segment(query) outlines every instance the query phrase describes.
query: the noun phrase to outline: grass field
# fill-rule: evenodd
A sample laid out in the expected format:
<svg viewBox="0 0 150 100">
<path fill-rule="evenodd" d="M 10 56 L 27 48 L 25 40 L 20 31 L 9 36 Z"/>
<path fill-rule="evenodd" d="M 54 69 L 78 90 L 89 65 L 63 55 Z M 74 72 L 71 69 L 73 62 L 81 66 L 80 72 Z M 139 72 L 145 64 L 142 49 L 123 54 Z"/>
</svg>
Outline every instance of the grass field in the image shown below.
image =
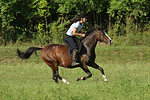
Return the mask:
<svg viewBox="0 0 150 100">
<path fill-rule="evenodd" d="M 106 75 L 109 82 L 107 83 L 103 82 L 102 74 L 97 70 L 89 67 L 89 68 L 93 75 L 92 77 L 84 81 L 77 82 L 76 79 L 80 76 L 87 76 L 80 68 L 71 69 L 67 69 L 59 67 L 59 72 L 61 76 L 69 81 L 71 83 L 68 85 L 63 83 L 59 80 L 58 84 L 55 83 L 52 78 L 52 70 L 44 63 L 40 57 L 33 55 L 27 60 L 23 60 L 19 59 L 16 55 L 16 50 L 17 46 L 5 46 L 7 47 L 0 46 L 0 100 L 150 100 L 150 47 L 132 47 L 110 46 L 97 46 L 96 49 L 97 58 L 96 59 L 97 64 L 101 66 L 104 70 Z M 28 47 L 20 46 L 21 51 L 25 51 Z M 38 53 L 40 56 L 40 51 Z"/>
</svg>

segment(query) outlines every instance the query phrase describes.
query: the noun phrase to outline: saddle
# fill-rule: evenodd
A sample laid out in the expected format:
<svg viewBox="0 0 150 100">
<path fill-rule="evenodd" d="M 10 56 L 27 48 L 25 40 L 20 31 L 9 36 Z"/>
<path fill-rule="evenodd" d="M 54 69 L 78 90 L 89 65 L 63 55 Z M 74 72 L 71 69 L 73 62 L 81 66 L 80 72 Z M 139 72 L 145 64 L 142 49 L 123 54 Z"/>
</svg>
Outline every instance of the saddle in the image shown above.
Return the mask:
<svg viewBox="0 0 150 100">
<path fill-rule="evenodd" d="M 80 60 L 80 56 L 86 53 L 87 53 L 87 51 L 83 44 L 82 44 L 80 39 L 79 38 L 75 38 L 75 42 L 76 42 L 78 48 L 78 52 L 76 56 L 76 61 L 79 62 Z M 73 49 L 67 41 L 66 38 L 64 44 L 64 45 L 70 48 L 68 48 L 68 52 L 72 57 L 73 55 Z"/>
<path fill-rule="evenodd" d="M 81 45 L 80 39 L 76 38 L 75 37 L 75 41 L 77 45 L 78 49 L 78 55 L 80 53 L 82 48 L 82 43 Z M 73 49 L 67 41 L 65 38 L 65 40 L 64 45 L 70 48 L 68 48 L 68 52 L 72 57 Z"/>
</svg>

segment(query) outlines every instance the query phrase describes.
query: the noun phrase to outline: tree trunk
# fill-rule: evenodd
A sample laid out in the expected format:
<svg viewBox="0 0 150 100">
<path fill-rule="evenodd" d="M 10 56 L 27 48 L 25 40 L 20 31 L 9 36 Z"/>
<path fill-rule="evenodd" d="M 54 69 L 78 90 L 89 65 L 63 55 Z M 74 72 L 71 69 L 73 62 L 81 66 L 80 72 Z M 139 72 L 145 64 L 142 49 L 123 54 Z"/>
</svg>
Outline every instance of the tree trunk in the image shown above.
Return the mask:
<svg viewBox="0 0 150 100">
<path fill-rule="evenodd" d="M 109 22 L 108 31 L 108 35 L 109 33 L 111 37 L 112 35 L 112 31 L 113 33 L 112 28 L 112 21 L 111 17 L 112 19 L 111 14 L 109 14 Z"/>
<path fill-rule="evenodd" d="M 100 27 L 102 27 L 102 23 L 101 16 L 101 11 L 100 13 Z"/>
<path fill-rule="evenodd" d="M 132 30 L 131 30 L 133 23 L 132 25 L 133 21 L 132 17 L 128 16 L 126 18 L 126 31 L 127 37 L 129 37 Z"/>
<path fill-rule="evenodd" d="M 112 30 L 112 26 L 111 19 L 111 14 L 109 14 L 109 28 L 107 29 Z"/>
<path fill-rule="evenodd" d="M 94 24 L 94 27 L 96 23 L 95 16 L 95 12 L 93 10 L 93 14 Z"/>
<path fill-rule="evenodd" d="M 45 27 L 46 25 L 45 35 L 49 36 L 48 35 L 48 26 L 47 21 L 47 17 L 45 15 Z"/>
</svg>

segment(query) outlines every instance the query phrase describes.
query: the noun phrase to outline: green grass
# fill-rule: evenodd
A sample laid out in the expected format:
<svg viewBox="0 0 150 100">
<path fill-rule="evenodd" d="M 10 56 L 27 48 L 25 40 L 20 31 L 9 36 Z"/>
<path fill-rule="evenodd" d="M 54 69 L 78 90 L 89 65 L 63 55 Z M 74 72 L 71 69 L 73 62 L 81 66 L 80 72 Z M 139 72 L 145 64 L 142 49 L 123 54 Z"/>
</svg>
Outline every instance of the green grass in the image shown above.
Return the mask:
<svg viewBox="0 0 150 100">
<path fill-rule="evenodd" d="M 92 77 L 84 81 L 77 82 L 76 79 L 80 76 L 87 76 L 80 68 L 70 69 L 63 68 L 59 67 L 59 72 L 61 76 L 69 81 L 71 83 L 68 85 L 63 83 L 59 80 L 58 84 L 55 83 L 52 78 L 52 70 L 43 62 L 41 58 L 34 55 L 33 54 L 29 60 L 23 60 L 19 59 L 16 55 L 16 46 L 9 47 L 11 46 L 2 47 L 1 45 L 0 50 L 0 100 L 149 100 L 150 96 L 150 47 L 124 47 L 116 46 L 118 47 L 112 46 L 111 47 L 105 46 L 98 46 L 96 49 L 97 58 L 96 60 L 97 64 L 101 66 L 104 70 L 107 77 L 109 83 L 104 83 L 101 73 L 97 70 L 89 67 L 89 68 L 93 75 Z M 24 46 L 20 47 L 21 51 L 25 51 L 28 47 Z M 40 51 L 38 53 L 40 56 Z"/>
</svg>

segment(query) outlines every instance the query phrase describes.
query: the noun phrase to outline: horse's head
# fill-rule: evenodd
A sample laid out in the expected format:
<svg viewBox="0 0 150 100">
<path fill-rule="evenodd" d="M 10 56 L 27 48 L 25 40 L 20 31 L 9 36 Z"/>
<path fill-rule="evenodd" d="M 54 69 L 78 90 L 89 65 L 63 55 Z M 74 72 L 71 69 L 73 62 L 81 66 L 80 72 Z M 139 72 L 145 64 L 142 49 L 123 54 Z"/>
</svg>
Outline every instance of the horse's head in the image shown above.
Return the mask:
<svg viewBox="0 0 150 100">
<path fill-rule="evenodd" d="M 110 45 L 113 43 L 113 40 L 108 36 L 106 32 L 98 28 L 97 29 L 97 40 L 101 42 L 104 42 Z"/>
</svg>

